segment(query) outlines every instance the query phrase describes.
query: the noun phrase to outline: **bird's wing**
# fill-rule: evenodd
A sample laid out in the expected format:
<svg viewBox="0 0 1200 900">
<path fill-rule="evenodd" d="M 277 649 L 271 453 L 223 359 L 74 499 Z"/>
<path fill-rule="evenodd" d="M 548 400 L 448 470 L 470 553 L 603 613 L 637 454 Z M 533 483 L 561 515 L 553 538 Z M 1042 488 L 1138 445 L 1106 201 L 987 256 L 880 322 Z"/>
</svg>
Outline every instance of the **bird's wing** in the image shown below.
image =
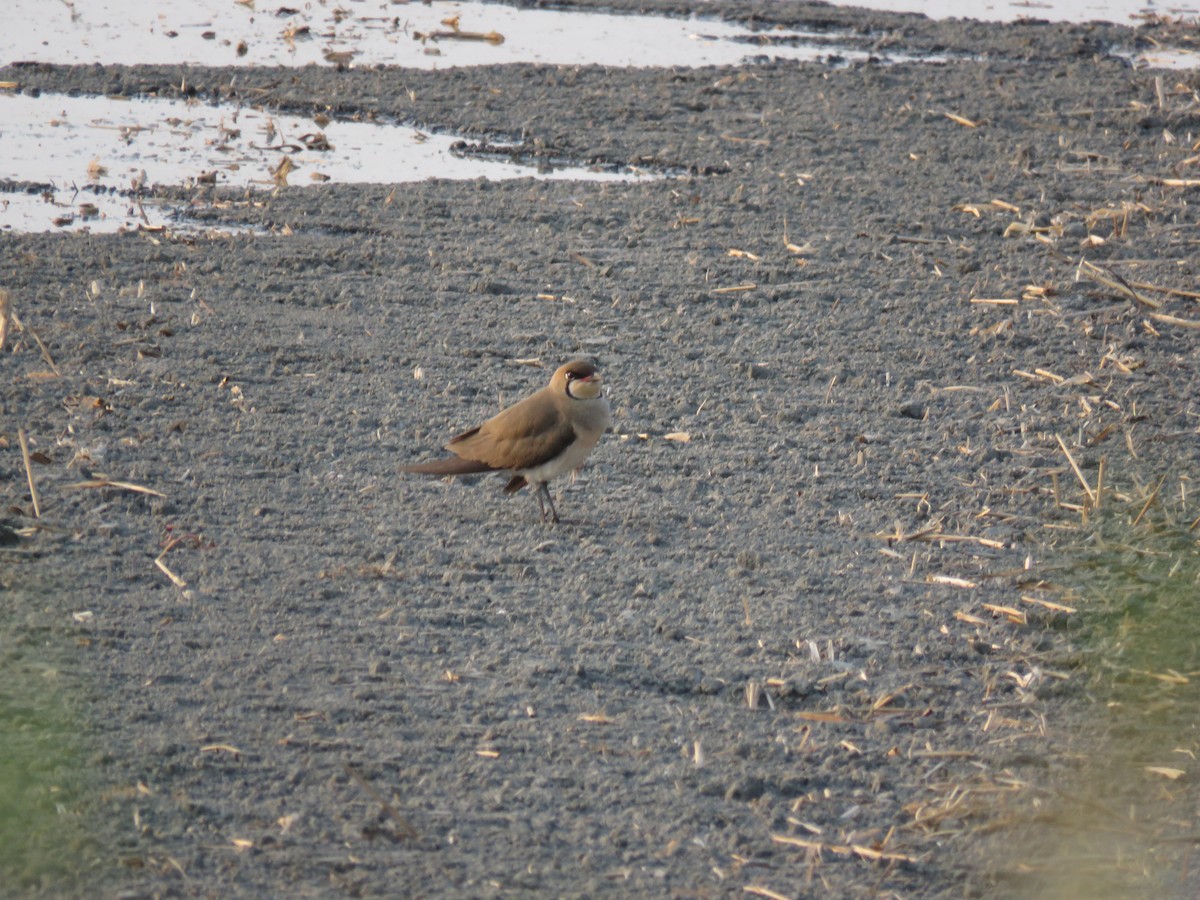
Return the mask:
<svg viewBox="0 0 1200 900">
<path fill-rule="evenodd" d="M 577 438 L 574 428 L 557 403 L 547 402 L 545 397 L 535 394 L 498 414 L 483 424 L 452 439 L 446 448 L 465 460 L 474 460 L 496 469 L 524 469 L 537 466 L 557 457 Z"/>
</svg>

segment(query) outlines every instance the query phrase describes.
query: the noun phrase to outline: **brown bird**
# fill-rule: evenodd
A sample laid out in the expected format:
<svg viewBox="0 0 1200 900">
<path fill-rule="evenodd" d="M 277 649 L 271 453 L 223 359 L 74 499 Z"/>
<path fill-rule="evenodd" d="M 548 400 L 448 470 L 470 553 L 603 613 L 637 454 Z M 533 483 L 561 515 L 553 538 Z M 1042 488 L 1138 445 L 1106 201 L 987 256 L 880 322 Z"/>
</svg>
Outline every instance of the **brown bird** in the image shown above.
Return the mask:
<svg viewBox="0 0 1200 900">
<path fill-rule="evenodd" d="M 574 360 L 558 368 L 548 385 L 525 399 L 505 409 L 482 424 L 451 439 L 445 447 L 456 456 L 402 467 L 402 471 L 443 476 L 455 476 L 494 471 L 508 471 L 513 475 L 505 487 L 505 494 L 515 493 L 528 483 L 535 488 L 543 523 L 548 519 L 557 523 L 559 518 L 547 485 L 550 480 L 580 467 L 611 422 L 609 403 L 602 392 L 602 379 L 594 364 L 584 360 Z"/>
</svg>

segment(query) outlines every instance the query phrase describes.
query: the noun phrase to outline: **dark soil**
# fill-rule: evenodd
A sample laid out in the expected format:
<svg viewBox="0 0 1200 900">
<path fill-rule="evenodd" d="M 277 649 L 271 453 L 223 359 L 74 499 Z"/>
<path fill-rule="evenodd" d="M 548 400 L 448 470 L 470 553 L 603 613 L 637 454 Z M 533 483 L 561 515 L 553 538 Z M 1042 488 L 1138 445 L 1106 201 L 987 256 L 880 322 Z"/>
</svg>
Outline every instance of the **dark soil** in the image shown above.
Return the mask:
<svg viewBox="0 0 1200 900">
<path fill-rule="evenodd" d="M 520 136 L 534 153 L 709 173 L 633 185 L 526 181 L 306 187 L 206 195 L 202 214 L 217 228 L 253 223 L 261 235 L 0 235 L 0 278 L 19 318 L 0 362 L 0 515 L 17 545 L 0 547 L 0 651 L 14 672 L 53 657 L 96 784 L 69 811 L 95 824 L 65 851 L 82 881 L 26 874 L 13 893 L 139 897 L 507 896 L 1003 896 L 1038 892 L 1064 833 L 1047 811 L 1076 781 L 1103 723 L 1078 626 L 1090 598 L 1064 592 L 1063 558 L 1088 537 L 1077 508 L 1086 498 L 1058 437 L 1093 488 L 1104 458 L 1109 506 L 1136 513 L 1162 477 L 1161 506 L 1197 514 L 1185 491 L 1199 471 L 1200 332 L 1160 316 L 1200 321 L 1196 297 L 1135 288 L 1156 310 L 1076 272 L 1085 258 L 1110 282 L 1197 289 L 1195 187 L 1163 181 L 1194 178 L 1200 116 L 1193 73 L 1137 71 L 1110 52 L 1158 33 L 1105 26 L 985 25 L 771 3 L 717 4 L 732 19 L 852 28 L 888 46 L 976 58 L 942 65 L 784 64 L 679 71 L 520 66 L 442 72 L 11 66 L 0 72 L 25 90 L 193 94 L 308 112 L 390 117 L 482 138 Z M 397 472 L 545 380 L 555 364 L 580 353 L 596 356 L 610 385 L 615 424 L 576 481 L 557 486 L 561 526 L 543 526 L 527 493 L 505 499 L 498 476 L 448 484 Z M 1200 891 L 1185 841 L 1151 843 L 1153 878 L 1101 854 L 1080 857 L 1112 887 L 1182 897 Z M 1128 775 L 1185 836 L 1198 808 L 1186 784 L 1147 779 L 1140 766 Z M 42 514 L 35 520 L 17 430 L 27 432 Z M 78 485 L 108 479 L 157 491 Z"/>
</svg>

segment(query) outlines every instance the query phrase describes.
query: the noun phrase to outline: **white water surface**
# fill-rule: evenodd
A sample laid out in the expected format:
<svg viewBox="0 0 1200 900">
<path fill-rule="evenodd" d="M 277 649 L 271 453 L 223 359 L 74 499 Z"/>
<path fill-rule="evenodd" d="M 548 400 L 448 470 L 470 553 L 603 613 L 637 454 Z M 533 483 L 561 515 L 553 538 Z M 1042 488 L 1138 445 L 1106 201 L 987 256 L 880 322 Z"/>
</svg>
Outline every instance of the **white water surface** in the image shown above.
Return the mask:
<svg viewBox="0 0 1200 900">
<path fill-rule="evenodd" d="M 290 185 L 341 183 L 401 183 L 433 178 L 501 180 L 522 177 L 601 181 L 657 177 L 643 174 L 566 167 L 543 171 L 502 160 L 457 157 L 450 151 L 458 136 L 426 133 L 404 126 L 334 120 L 319 124 L 313 120 L 256 109 L 154 98 L 119 99 L 91 96 L 0 94 L 0 179 L 53 184 L 49 194 L 0 193 L 0 228 L 28 231 L 81 229 L 109 231 L 164 223 L 164 210 L 112 193 L 140 185 L 214 185 L 269 189 L 277 184 L 273 173 L 286 157 L 294 167 L 285 180 Z"/>
<path fill-rule="evenodd" d="M 757 36 L 749 29 L 715 19 L 524 9 L 489 3 L 465 2 L 398 3 L 387 0 L 320 0 L 248 3 L 232 0 L 6 0 L 5 27 L 0 30 L 0 65 L 22 60 L 66 64 L 185 64 L 213 66 L 391 65 L 431 69 L 504 63 L 587 64 L 627 67 L 734 65 L 758 55 L 801 60 L 821 59 L 833 52 L 846 58 L 866 58 L 865 52 L 829 44 L 827 36 L 775 31 L 771 34 L 807 40 L 765 47 L 743 40 Z"/>
</svg>

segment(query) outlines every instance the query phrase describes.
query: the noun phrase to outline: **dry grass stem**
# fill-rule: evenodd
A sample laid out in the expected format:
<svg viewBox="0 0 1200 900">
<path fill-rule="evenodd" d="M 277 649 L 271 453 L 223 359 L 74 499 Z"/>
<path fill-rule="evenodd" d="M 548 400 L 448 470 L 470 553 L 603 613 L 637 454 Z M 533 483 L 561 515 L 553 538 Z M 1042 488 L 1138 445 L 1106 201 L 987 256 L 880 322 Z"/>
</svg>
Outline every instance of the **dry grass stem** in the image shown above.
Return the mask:
<svg viewBox="0 0 1200 900">
<path fill-rule="evenodd" d="M 589 714 L 585 713 L 578 716 L 578 720 L 581 721 L 596 724 L 613 724 L 614 720 L 604 713 L 595 713 Z"/>
<path fill-rule="evenodd" d="M 935 584 L 940 584 L 967 589 L 973 589 L 979 586 L 977 583 L 969 580 L 954 576 L 935 574 L 927 576 L 926 583 Z"/>
<path fill-rule="evenodd" d="M 4 350 L 10 320 L 11 310 L 11 293 L 6 289 L 0 288 L 0 352 Z"/>
<path fill-rule="evenodd" d="M 186 581 L 177 575 L 167 567 L 163 560 L 170 551 L 185 539 L 181 536 L 177 536 L 170 540 L 155 560 L 155 565 L 179 588 L 183 590 L 187 585 Z"/>
<path fill-rule="evenodd" d="M 1188 329 L 1196 330 L 1200 330 L 1200 320 L 1185 319 L 1172 315 L 1161 313 L 1151 313 L 1150 318 L 1156 321 Z"/>
<path fill-rule="evenodd" d="M 61 373 L 43 341 L 34 329 L 26 324 L 22 323 L 13 313 L 11 317 L 14 325 L 23 331 L 27 331 L 33 338 L 35 342 L 38 346 L 43 359 L 52 371 L 54 377 L 61 377 Z"/>
<path fill-rule="evenodd" d="M 81 482 L 68 486 L 69 489 L 85 489 L 114 488 L 154 496 L 165 499 L 166 495 L 156 490 L 144 486 L 131 483 L 106 479 L 96 479 L 88 481 Z"/>
<path fill-rule="evenodd" d="M 1182 778 L 1187 774 L 1185 770 L 1170 767 L 1154 766 L 1144 766 L 1146 772 L 1163 776 L 1173 781 Z"/>
<path fill-rule="evenodd" d="M 957 114 L 949 112 L 944 112 L 943 116 L 953 122 L 967 128 L 975 128 L 979 127 L 979 123 Z"/>
<path fill-rule="evenodd" d="M 187 587 L 187 582 L 168 568 L 161 556 L 155 559 L 155 564 L 172 582 L 177 587 L 181 589 Z"/>
<path fill-rule="evenodd" d="M 1094 509 L 1097 505 L 1097 496 L 1087 482 L 1082 472 L 1073 456 L 1060 436 L 1056 435 L 1056 439 L 1059 445 L 1067 459 L 1070 466 L 1084 490 L 1087 500 L 1087 507 Z"/>
<path fill-rule="evenodd" d="M 208 753 L 225 752 L 235 756 L 241 756 L 245 754 L 240 749 L 228 744 L 210 744 L 199 747 L 201 753 Z"/>
<path fill-rule="evenodd" d="M 1147 498 L 1143 506 L 1131 524 L 1131 527 L 1136 527 L 1141 521 L 1159 494 L 1161 488 L 1165 482 L 1166 475 L 1163 475 L 1153 489 Z"/>
<path fill-rule="evenodd" d="M 1110 269 L 1103 269 L 1086 261 L 1082 261 L 1076 271 L 1076 280 L 1087 280 L 1109 288 L 1119 294 L 1127 297 L 1140 305 L 1154 309 L 1160 309 L 1162 304 L 1143 295 L 1120 274 Z"/>
<path fill-rule="evenodd" d="M 916 859 L 909 855 L 886 851 L 863 845 L 853 844 L 839 844 L 772 833 L 771 837 L 774 842 L 820 852 L 826 851 L 843 856 L 853 855 L 865 860 L 916 863 Z"/>
<path fill-rule="evenodd" d="M 1127 282 L 1135 288 L 1171 295 L 1200 300 L 1200 292 L 1190 291 L 1182 289 L 1159 286 L 1144 282 L 1131 280 Z"/>
<path fill-rule="evenodd" d="M 495 46 L 503 44 L 506 39 L 502 34 L 493 30 L 488 33 L 464 31 L 458 29 L 457 24 L 453 23 L 452 30 L 442 30 L 424 33 L 418 32 L 413 33 L 414 40 L 418 40 L 424 43 L 429 40 L 456 40 L 486 42 Z M 447 24 L 451 24 L 448 20 Z"/>
<path fill-rule="evenodd" d="M 777 892 L 765 887 L 758 885 L 745 885 L 742 890 L 746 893 L 767 898 L 770 900 L 792 900 L 789 896 Z"/>
<path fill-rule="evenodd" d="M 31 496 L 35 518 L 40 518 L 40 502 L 31 465 L 31 460 L 28 448 L 26 433 L 23 428 L 18 428 L 18 438 L 21 450 Z"/>
<path fill-rule="evenodd" d="M 1072 614 L 1077 612 L 1077 608 L 1025 595 L 1020 598 L 1023 603 L 1035 604 L 1043 607 L 1051 611 Z"/>
<path fill-rule="evenodd" d="M 1002 549 L 1005 544 L 1001 541 L 969 535 L 952 534 L 940 531 L 941 522 L 939 521 L 909 534 L 903 534 L 898 524 L 894 533 L 877 533 L 875 537 L 899 543 L 919 541 L 932 543 L 936 542 L 953 543 L 973 543 L 994 549 Z"/>
<path fill-rule="evenodd" d="M 762 694 L 762 685 L 754 681 L 748 681 L 745 686 L 745 696 L 747 707 L 753 710 L 759 707 Z"/>
</svg>

